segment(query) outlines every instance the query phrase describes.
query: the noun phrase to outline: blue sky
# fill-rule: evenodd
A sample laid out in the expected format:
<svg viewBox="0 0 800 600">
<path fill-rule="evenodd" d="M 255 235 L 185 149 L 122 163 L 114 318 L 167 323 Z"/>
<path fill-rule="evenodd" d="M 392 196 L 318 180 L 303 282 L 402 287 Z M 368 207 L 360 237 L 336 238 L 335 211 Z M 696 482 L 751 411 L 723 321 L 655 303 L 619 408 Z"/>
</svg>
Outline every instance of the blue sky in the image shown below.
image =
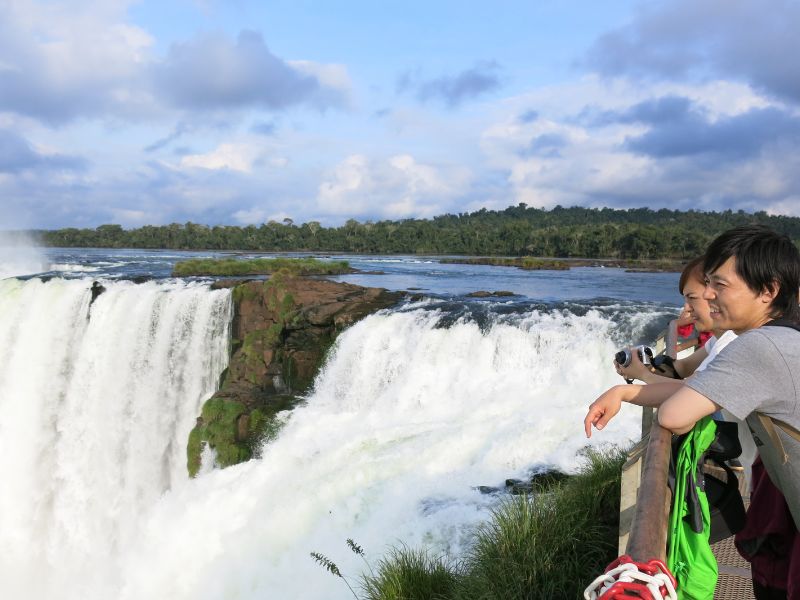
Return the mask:
<svg viewBox="0 0 800 600">
<path fill-rule="evenodd" d="M 539 207 L 565 205 L 755 211 L 800 215 L 800 73 L 792 59 L 800 53 L 800 5 L 795 1 L 704 0 L 588 2 L 543 0 L 535 2 L 355 2 L 174 0 L 170 1 L 0 0 L 0 228 L 94 227 L 105 222 L 129 227 L 176 222 L 244 224 L 284 219 L 339 224 L 348 219 L 396 219 L 510 206 L 522 202 Z"/>
</svg>

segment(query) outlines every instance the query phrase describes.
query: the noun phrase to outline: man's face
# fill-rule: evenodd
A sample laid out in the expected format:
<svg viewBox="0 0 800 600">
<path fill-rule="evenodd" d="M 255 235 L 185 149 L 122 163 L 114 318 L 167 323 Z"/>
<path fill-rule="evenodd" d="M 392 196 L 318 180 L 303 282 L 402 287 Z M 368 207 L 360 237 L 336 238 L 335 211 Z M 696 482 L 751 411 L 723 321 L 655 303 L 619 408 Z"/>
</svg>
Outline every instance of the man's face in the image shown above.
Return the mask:
<svg viewBox="0 0 800 600">
<path fill-rule="evenodd" d="M 736 265 L 735 258 L 731 257 L 716 270 L 707 276 L 707 282 L 703 296 L 709 303 L 711 317 L 716 329 L 730 329 L 739 334 L 750 329 L 756 328 L 771 320 L 770 311 L 771 303 L 774 298 L 774 292 L 767 290 L 757 293 L 751 290 L 744 281 L 736 272 Z"/>
</svg>

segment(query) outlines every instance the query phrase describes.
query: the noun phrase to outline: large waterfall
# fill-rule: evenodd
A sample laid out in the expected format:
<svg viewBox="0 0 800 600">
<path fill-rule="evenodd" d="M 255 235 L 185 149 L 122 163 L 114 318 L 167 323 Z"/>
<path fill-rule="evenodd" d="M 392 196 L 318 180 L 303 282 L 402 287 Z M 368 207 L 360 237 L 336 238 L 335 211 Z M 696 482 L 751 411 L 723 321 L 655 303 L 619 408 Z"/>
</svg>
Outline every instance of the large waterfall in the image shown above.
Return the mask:
<svg viewBox="0 0 800 600">
<path fill-rule="evenodd" d="M 79 597 L 79 590 L 110 580 L 110 591 L 119 584 L 113 564 L 136 542 L 144 518 L 165 492 L 186 480 L 186 440 L 204 400 L 213 393 L 218 378 L 228 359 L 229 293 L 185 284 L 158 284 L 106 283 L 106 290 L 92 303 L 91 281 L 54 279 L 50 281 L 8 279 L 0 281 L 0 545 L 0 598 L 34 598 Z"/>
<path fill-rule="evenodd" d="M 259 459 L 223 470 L 206 468 L 195 480 L 185 477 L 185 439 L 225 360 L 228 296 L 183 284 L 114 284 L 89 307 L 90 291 L 85 281 L 20 282 L 0 281 L 0 511 L 0 541 L 5 551 L 0 568 L 0 598 L 219 600 L 223 599 L 332 600 L 352 597 L 344 584 L 315 564 L 308 554 L 313 550 L 333 558 L 345 575 L 355 578 L 366 566 L 345 547 L 347 537 L 363 546 L 373 564 L 391 545 L 408 544 L 457 555 L 469 543 L 471 527 L 486 518 L 497 497 L 479 492 L 479 485 L 500 486 L 507 477 L 523 477 L 536 465 L 575 470 L 586 442 L 581 426 L 587 404 L 604 388 L 619 382 L 610 364 L 621 319 L 608 311 L 553 309 L 495 316 L 480 323 L 468 317 L 454 318 L 426 306 L 372 315 L 343 332 L 306 401 L 284 417 L 284 428 Z M 624 442 L 638 435 L 639 410 L 628 406 L 611 426 L 591 443 Z M 649 316 L 632 313 L 631 318 L 643 327 Z"/>
</svg>

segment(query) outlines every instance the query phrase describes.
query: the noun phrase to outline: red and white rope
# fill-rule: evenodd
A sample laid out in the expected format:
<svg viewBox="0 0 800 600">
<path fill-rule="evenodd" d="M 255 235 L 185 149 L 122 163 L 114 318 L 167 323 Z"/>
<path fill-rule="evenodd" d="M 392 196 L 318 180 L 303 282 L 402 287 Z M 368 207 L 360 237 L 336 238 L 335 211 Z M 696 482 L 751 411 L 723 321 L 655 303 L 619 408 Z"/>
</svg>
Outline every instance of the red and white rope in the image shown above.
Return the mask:
<svg viewBox="0 0 800 600">
<path fill-rule="evenodd" d="M 652 560 L 647 563 L 637 563 L 627 556 L 622 556 L 610 564 L 605 573 L 597 577 L 584 591 L 584 600 L 618 600 L 631 599 L 654 600 L 677 600 L 676 583 L 674 578 L 662 561 Z"/>
</svg>

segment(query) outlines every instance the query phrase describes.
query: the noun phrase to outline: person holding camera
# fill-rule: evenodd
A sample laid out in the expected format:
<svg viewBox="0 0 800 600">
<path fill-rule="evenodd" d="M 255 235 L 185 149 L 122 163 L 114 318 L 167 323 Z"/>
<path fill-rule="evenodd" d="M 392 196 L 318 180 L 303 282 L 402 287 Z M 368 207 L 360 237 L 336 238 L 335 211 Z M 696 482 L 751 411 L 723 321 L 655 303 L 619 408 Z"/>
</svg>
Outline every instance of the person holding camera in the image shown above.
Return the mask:
<svg viewBox="0 0 800 600">
<path fill-rule="evenodd" d="M 614 364 L 617 373 L 628 381 L 639 380 L 649 384 L 686 378 L 698 371 L 703 370 L 726 345 L 737 336 L 732 330 L 720 330 L 712 320 L 708 301 L 703 298 L 705 287 L 705 277 L 703 271 L 703 257 L 698 257 L 689 262 L 684 268 L 679 279 L 679 290 L 684 299 L 682 316 L 686 322 L 693 325 L 697 331 L 710 331 L 714 333 L 703 346 L 685 358 L 672 361 L 667 366 L 672 368 L 674 375 L 653 360 L 652 349 L 648 356 L 646 346 L 637 351 L 621 351 L 615 355 Z"/>
<path fill-rule="evenodd" d="M 678 381 L 639 385 L 624 385 L 612 387 L 591 404 L 584 420 L 586 436 L 591 436 L 592 427 L 601 431 L 619 411 L 622 402 L 659 407 L 658 418 L 660 425 L 677 434 L 689 432 L 697 421 L 721 408 L 746 421 L 752 433 L 769 479 L 783 495 L 795 530 L 788 533 L 796 537 L 800 519 L 800 307 L 797 300 L 800 287 L 800 252 L 790 239 L 763 226 L 749 225 L 726 231 L 709 244 L 702 267 L 707 281 L 702 297 L 708 301 L 715 328 L 732 330 L 740 336 L 728 345 L 708 367 L 683 383 Z M 796 543 L 781 557 L 788 565 L 784 580 L 758 580 L 755 570 L 753 584 L 756 598 L 800 598 L 796 583 L 800 562 Z M 766 540 L 771 532 L 763 530 L 763 536 Z M 755 500 L 748 510 L 754 510 Z"/>
</svg>

